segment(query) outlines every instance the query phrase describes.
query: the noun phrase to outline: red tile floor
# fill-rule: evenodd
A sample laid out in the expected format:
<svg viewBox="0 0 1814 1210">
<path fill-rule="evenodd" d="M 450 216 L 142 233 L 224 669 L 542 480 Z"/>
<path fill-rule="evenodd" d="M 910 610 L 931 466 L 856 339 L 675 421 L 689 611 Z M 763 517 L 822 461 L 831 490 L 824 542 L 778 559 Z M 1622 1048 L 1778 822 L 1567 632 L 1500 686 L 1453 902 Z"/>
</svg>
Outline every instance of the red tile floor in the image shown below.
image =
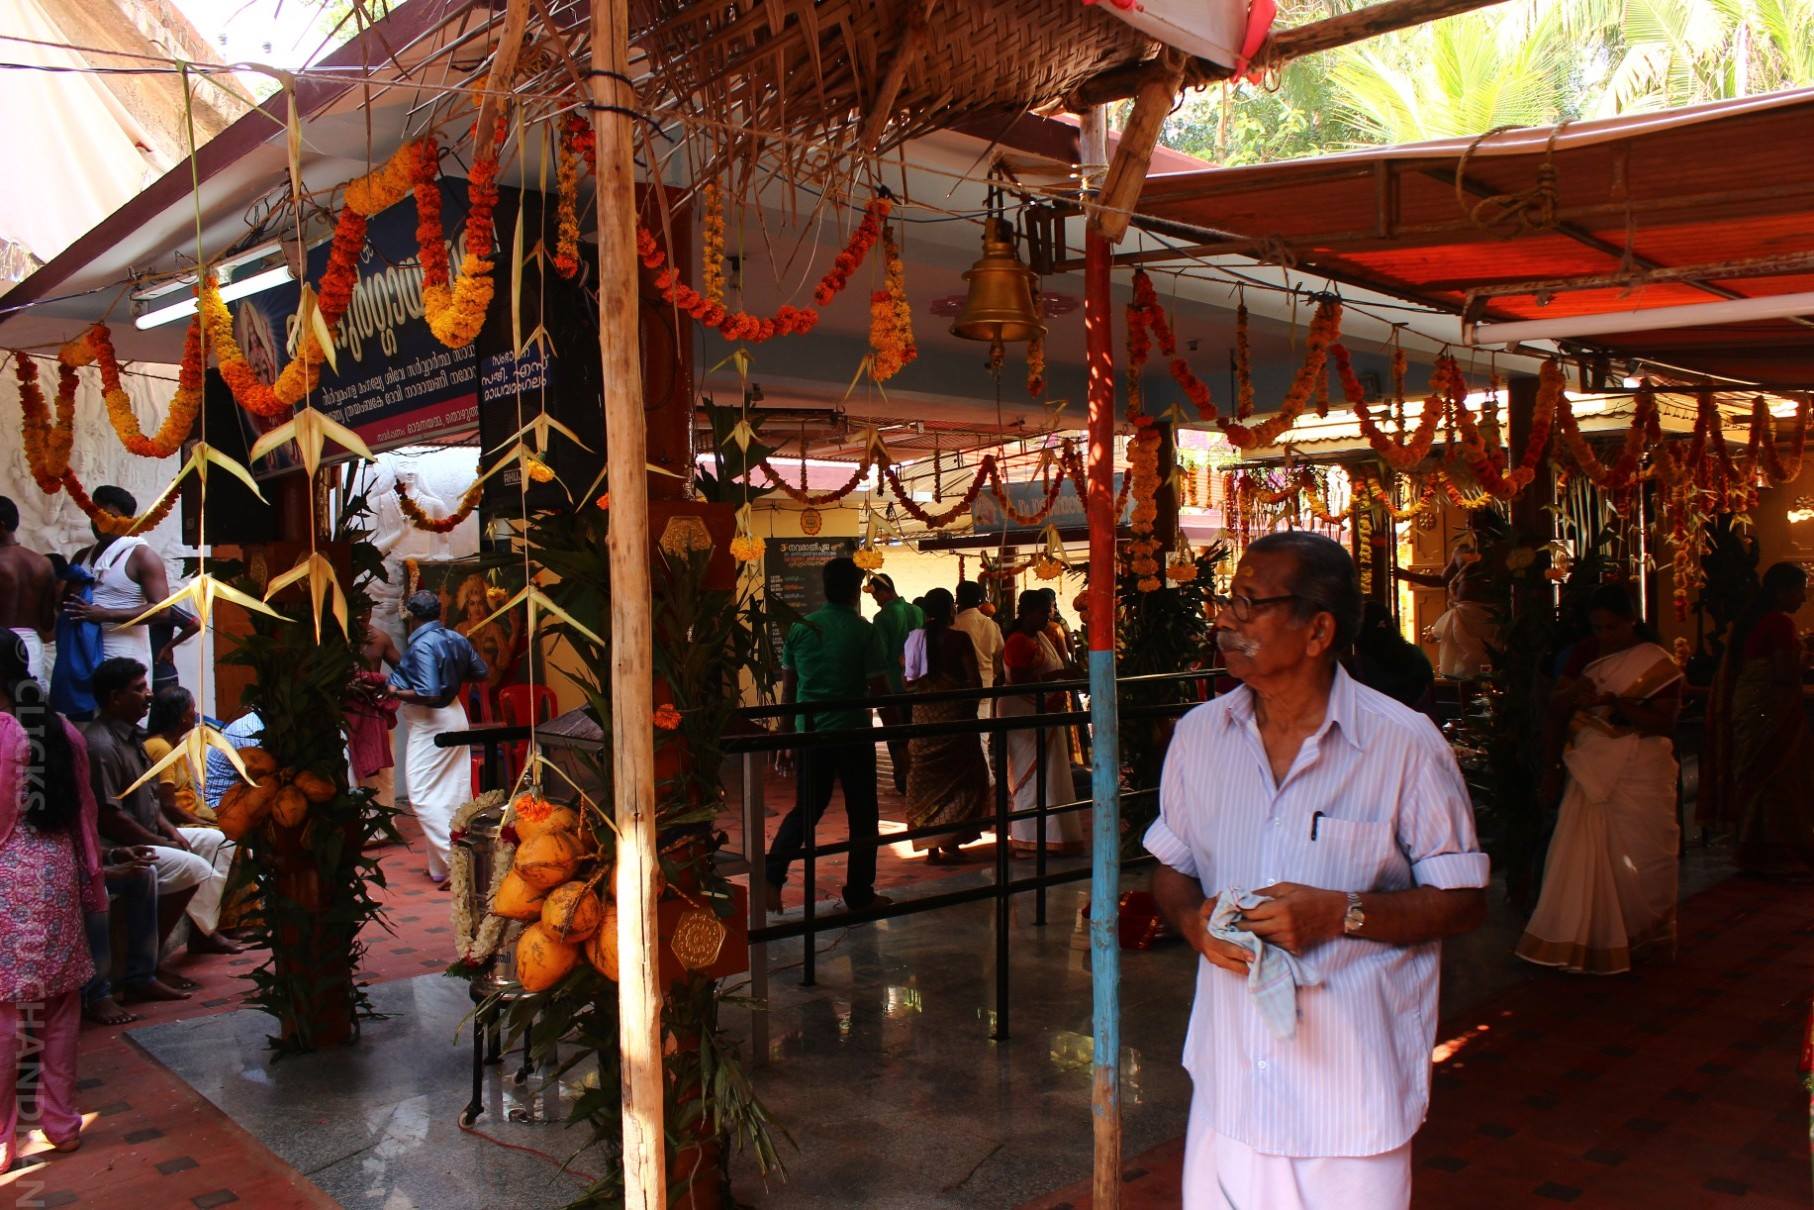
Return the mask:
<svg viewBox="0 0 1814 1210">
<path fill-rule="evenodd" d="M 1734 881 L 1683 905 L 1683 955 L 1676 964 L 1622 979 L 1586 981 L 1543 974 L 1443 1032 L 1459 1046 L 1439 1068 L 1430 1123 L 1418 1138 L 1418 1206 L 1484 1207 L 1576 1202 L 1584 1206 L 1644 1206 L 1646 1210 L 1732 1204 L 1768 1207 L 1808 1206 L 1807 1103 L 1794 1071 L 1814 973 L 1814 890 Z M 81 1043 L 81 1104 L 90 1118 L 81 1150 L 0 1177 L 0 1198 L 36 1208 L 89 1203 L 105 1190 L 110 1200 L 153 1207 L 247 1205 L 272 1210 L 333 1204 L 194 1091 L 132 1045 L 127 1029 L 87 1028 Z M 451 959 L 445 895 L 429 885 L 416 852 L 392 847 L 383 861 L 391 885 L 380 894 L 391 928 L 369 934 L 365 977 L 378 983 L 441 969 Z M 144 1023 L 173 1021 L 240 1008 L 253 955 L 178 960 L 177 967 L 203 987 L 186 1003 L 139 1007 Z M 1129 1160 L 1127 1207 L 1175 1206 L 1180 1141 Z M 882 890 L 949 877 L 974 867 L 929 868 L 901 846 L 882 849 L 877 886 Z M 791 784 L 770 780 L 766 829 L 771 835 L 792 799 Z M 834 895 L 843 873 L 833 858 L 820 873 L 821 894 Z M 822 841 L 845 835 L 836 800 L 820 829 Z M 1088 1204 L 1087 1189 L 1039 1202 L 1042 1208 Z M 882 817 L 899 824 L 901 800 L 885 790 Z M 298 1106 L 297 1128 L 308 1129 L 308 1107 Z"/>
<path fill-rule="evenodd" d="M 1809 1097 L 1796 1070 L 1814 986 L 1814 889 L 1732 879 L 1683 904 L 1679 960 L 1623 977 L 1596 979 L 1541 972 L 1481 1010 L 1445 1024 L 1428 1122 L 1415 1141 L 1415 1206 L 1476 1209 L 1556 1205 L 1661 1210 L 1695 1207 L 1805 1208 L 1810 1205 Z M 1182 1139 L 1128 1160 L 1124 1210 L 1177 1208 Z M 1041 1200 L 1025 1210 L 1081 1210 L 1092 1202 L 1086 1184 Z"/>
</svg>

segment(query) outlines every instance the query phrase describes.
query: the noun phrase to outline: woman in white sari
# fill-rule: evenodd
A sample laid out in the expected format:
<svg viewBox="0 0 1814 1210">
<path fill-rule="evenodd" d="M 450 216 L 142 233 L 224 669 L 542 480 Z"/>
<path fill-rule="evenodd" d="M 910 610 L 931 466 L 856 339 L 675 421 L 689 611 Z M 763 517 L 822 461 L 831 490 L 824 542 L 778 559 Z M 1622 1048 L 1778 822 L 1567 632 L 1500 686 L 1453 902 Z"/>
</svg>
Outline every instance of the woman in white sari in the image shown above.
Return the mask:
<svg viewBox="0 0 1814 1210">
<path fill-rule="evenodd" d="M 1608 585 L 1595 592 L 1588 611 L 1592 637 L 1575 656 L 1556 691 L 1556 706 L 1571 711 L 1571 737 L 1563 757 L 1568 779 L 1547 859 L 1540 900 L 1515 951 L 1521 959 L 1578 973 L 1611 974 L 1629 971 L 1634 957 L 1647 950 L 1672 956 L 1675 942 L 1679 825 L 1676 814 L 1677 768 L 1671 743 L 1683 676 L 1668 651 L 1638 635 L 1636 612 L 1624 587 Z"/>
<path fill-rule="evenodd" d="M 1066 727 L 1025 727 L 1006 732 L 1007 775 L 1013 812 L 1034 810 L 1038 801 L 1039 735 L 1044 732 L 1045 801 L 1049 807 L 1075 800 Z M 1017 684 L 1061 679 L 1068 669 L 1045 631 L 1051 616 L 1051 597 L 1035 590 L 1020 595 L 1015 625 L 1008 635 L 1002 655 L 1008 683 Z M 1045 843 L 1048 852 L 1082 852 L 1085 839 L 1085 812 L 1074 812 L 1046 818 Z M 997 698 L 997 717 L 1026 716 L 1065 709 L 1063 693 L 1031 693 Z M 1036 817 L 1013 821 L 1010 830 L 1012 845 L 1022 850 L 1037 848 L 1040 832 Z"/>
</svg>

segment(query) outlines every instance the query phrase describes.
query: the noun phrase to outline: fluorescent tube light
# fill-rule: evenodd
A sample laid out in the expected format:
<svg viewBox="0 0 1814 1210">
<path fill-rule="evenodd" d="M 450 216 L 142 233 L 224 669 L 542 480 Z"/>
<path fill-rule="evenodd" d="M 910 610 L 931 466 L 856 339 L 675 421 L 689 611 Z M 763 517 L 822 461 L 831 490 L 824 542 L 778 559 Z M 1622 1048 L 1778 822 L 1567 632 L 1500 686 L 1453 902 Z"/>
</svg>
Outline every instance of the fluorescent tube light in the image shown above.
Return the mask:
<svg viewBox="0 0 1814 1210">
<path fill-rule="evenodd" d="M 1463 343 L 1472 346 L 1508 346 L 1535 339 L 1571 338 L 1814 315 L 1814 291 L 1779 295 L 1536 320 L 1502 322 L 1483 325 L 1463 325 Z"/>
<path fill-rule="evenodd" d="M 284 264 L 240 281 L 233 282 L 221 288 L 220 297 L 223 302 L 231 302 L 294 280 L 290 267 Z M 196 300 L 192 297 L 172 305 L 151 311 L 134 319 L 134 326 L 140 330 L 147 330 L 193 315 L 196 309 Z"/>
</svg>

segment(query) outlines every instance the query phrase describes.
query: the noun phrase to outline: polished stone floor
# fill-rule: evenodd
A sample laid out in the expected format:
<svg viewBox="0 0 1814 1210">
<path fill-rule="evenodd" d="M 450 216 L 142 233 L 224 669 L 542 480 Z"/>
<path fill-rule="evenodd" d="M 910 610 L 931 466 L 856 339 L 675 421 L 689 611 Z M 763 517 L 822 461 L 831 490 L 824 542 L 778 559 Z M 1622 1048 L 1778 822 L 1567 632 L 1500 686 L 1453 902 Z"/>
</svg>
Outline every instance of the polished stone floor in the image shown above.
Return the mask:
<svg viewBox="0 0 1814 1210">
<path fill-rule="evenodd" d="M 1018 899 L 1010 925 L 1010 1038 L 994 1042 L 994 907 L 986 902 L 823 934 L 817 940 L 817 984 L 802 988 L 799 940 L 772 945 L 766 1049 L 753 1073 L 759 1094 L 791 1135 L 785 1181 L 764 1180 L 746 1154 L 732 1164 L 738 1201 L 763 1207 L 1015 1207 L 1086 1178 L 1090 1162 L 1090 974 L 1085 937 L 1074 925 L 1085 894 L 1078 883 L 1051 892 L 1048 926 L 1033 925 L 1031 896 Z M 473 1134 L 457 1126 L 470 1089 L 470 1004 L 462 983 L 428 973 L 375 986 L 372 997 L 389 1018 L 369 1025 L 363 1045 L 331 1054 L 273 1061 L 263 1045 L 269 1018 L 242 1010 L 137 1028 L 132 1040 L 335 1202 L 361 1210 L 413 1210 L 430 1207 L 540 1207 L 566 1204 L 601 1161 L 577 1132 L 560 1125 L 577 1087 L 542 1093 L 510 1083 L 514 1062 L 488 1070 L 485 1112 Z M 1177 1061 L 1190 996 L 1192 957 L 1176 945 L 1122 956 L 1124 1155 L 1139 1158 L 1181 1136 L 1190 1089 Z M 1507 994 L 1534 977 L 1508 955 L 1515 932 L 1495 894 L 1494 922 L 1444 953 L 1444 1018 Z M 1687 865 L 1684 894 L 1725 876 L 1717 852 L 1702 851 Z M 754 1034 L 749 1014 L 728 1010 L 724 1024 L 749 1052 Z M 941 891 L 989 879 L 986 865 L 941 881 Z"/>
<path fill-rule="evenodd" d="M 537 1075 L 517 1086 L 514 1061 L 487 1069 L 485 1111 L 474 1134 L 462 1131 L 457 1122 L 470 1094 L 470 1002 L 463 982 L 427 974 L 372 988 L 372 1000 L 387 1019 L 369 1023 L 359 1046 L 324 1054 L 276 1060 L 264 1044 L 270 1018 L 248 1010 L 135 1030 L 134 1041 L 347 1210 L 425 1210 L 446 1207 L 558 1207 L 568 1204 L 588 1181 L 558 1167 L 587 1141 L 562 1124 L 585 1075 L 570 1073 L 571 1085 L 551 1086 Z"/>
</svg>

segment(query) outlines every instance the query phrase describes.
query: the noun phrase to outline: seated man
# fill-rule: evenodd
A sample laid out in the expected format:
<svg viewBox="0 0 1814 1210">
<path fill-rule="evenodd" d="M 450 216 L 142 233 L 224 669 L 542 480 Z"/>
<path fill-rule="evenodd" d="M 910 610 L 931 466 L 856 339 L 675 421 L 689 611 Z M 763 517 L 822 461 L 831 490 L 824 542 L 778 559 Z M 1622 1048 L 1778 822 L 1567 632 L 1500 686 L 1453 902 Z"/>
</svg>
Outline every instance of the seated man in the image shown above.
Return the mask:
<svg viewBox="0 0 1814 1210">
<path fill-rule="evenodd" d="M 205 784 L 202 788 L 202 801 L 210 812 L 217 811 L 222 798 L 239 776 L 225 755 L 217 749 L 210 747 L 205 758 Z M 260 746 L 264 725 L 258 711 L 250 710 L 220 730 L 222 734 L 235 749 Z"/>
<path fill-rule="evenodd" d="M 152 765 L 144 751 L 138 720 L 144 716 L 150 695 L 145 664 L 126 656 L 104 661 L 95 671 L 91 682 L 99 715 L 84 727 L 101 834 L 110 844 L 150 848 L 157 884 L 160 952 L 186 911 L 195 932 L 190 943 L 199 953 L 219 948 L 214 939 L 220 903 L 236 846 L 214 829 L 178 827 L 161 809 L 153 780 L 143 778 Z M 193 990 L 196 985 L 166 971 L 159 974 L 164 983 L 181 990 Z M 206 895 L 197 894 L 206 885 Z"/>
<path fill-rule="evenodd" d="M 82 990 L 82 1012 L 86 1021 L 105 1026 L 122 1026 L 139 1018 L 121 1006 L 114 996 L 133 1001 L 189 999 L 189 992 L 162 982 L 158 974 L 159 946 L 157 886 L 152 853 L 148 848 L 114 847 L 107 852 L 103 871 L 110 902 L 123 904 L 124 969 L 116 981 L 113 977 L 110 911 L 85 913 L 86 937 L 95 966 L 95 975 Z"/>
</svg>

